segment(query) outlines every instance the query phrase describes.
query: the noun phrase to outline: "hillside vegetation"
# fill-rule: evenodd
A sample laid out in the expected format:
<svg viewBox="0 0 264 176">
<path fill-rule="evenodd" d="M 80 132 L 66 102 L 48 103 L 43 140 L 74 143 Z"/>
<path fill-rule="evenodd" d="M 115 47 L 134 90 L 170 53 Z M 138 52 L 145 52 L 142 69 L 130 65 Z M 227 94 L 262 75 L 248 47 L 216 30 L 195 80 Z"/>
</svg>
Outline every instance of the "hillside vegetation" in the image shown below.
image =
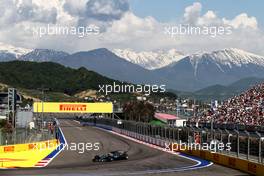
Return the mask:
<svg viewBox="0 0 264 176">
<path fill-rule="evenodd" d="M 60 92 L 69 95 L 73 95 L 88 89 L 97 90 L 99 84 L 112 84 L 114 80 L 108 78 L 100 75 L 92 71 L 88 71 L 88 70 L 84 68 L 74 69 L 62 66 L 62 65 L 50 62 L 39 63 L 35 62 L 15 61 L 10 62 L 4 62 L 0 63 L 0 82 L 8 85 L 13 87 L 33 90 L 37 90 L 40 88 L 49 88 L 49 91 L 54 92 Z"/>
</svg>

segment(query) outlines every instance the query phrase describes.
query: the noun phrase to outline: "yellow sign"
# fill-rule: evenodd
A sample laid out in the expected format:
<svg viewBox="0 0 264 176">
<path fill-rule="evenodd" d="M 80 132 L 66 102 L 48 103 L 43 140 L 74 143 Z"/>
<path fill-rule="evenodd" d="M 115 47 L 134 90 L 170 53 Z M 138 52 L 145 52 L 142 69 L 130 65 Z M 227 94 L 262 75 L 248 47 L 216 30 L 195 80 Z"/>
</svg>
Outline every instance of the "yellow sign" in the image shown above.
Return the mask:
<svg viewBox="0 0 264 176">
<path fill-rule="evenodd" d="M 113 111 L 113 104 L 111 103 L 76 103 L 64 102 L 60 103 L 52 102 L 35 102 L 33 106 L 34 110 L 34 112 L 39 113 L 43 112 L 46 113 L 112 113 Z"/>
</svg>

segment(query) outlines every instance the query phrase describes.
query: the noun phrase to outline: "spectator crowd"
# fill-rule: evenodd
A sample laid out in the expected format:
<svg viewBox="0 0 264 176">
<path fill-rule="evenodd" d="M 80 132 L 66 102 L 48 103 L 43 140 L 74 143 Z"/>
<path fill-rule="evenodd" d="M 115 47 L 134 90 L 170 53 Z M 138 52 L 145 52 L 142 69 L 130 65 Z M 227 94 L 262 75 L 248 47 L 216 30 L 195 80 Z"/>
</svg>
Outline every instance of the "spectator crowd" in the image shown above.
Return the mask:
<svg viewBox="0 0 264 176">
<path fill-rule="evenodd" d="M 190 121 L 194 122 L 205 123 L 210 123 L 213 118 L 214 123 L 225 124 L 235 124 L 248 125 L 255 126 L 264 125 L 264 83 L 262 83 L 254 87 L 243 93 L 242 94 L 229 99 L 219 105 L 215 108 L 213 108 L 207 111 L 202 113 L 202 115 L 195 117 Z"/>
</svg>

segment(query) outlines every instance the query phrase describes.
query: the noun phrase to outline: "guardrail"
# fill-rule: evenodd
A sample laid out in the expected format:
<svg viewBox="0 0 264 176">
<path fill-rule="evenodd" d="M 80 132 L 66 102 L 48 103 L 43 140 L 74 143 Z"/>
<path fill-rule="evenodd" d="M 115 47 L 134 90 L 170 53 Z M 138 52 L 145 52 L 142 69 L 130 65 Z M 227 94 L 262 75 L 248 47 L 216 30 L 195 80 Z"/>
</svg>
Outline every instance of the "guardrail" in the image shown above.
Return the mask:
<svg viewBox="0 0 264 176">
<path fill-rule="evenodd" d="M 134 138 L 139 140 L 163 147 L 165 147 L 165 143 L 171 143 L 188 142 L 192 141 L 194 137 L 197 132 L 201 134 L 201 142 L 210 142 L 207 140 L 210 140 L 209 136 L 212 135 L 214 139 L 218 139 L 224 143 L 231 142 L 231 147 L 232 147 L 231 151 L 225 151 L 214 153 L 209 152 L 211 151 L 197 150 L 189 150 L 183 151 L 188 154 L 200 157 L 204 159 L 210 160 L 222 165 L 233 168 L 241 170 L 252 174 L 259 175 L 263 175 L 264 171 L 263 158 L 263 147 L 262 142 L 264 141 L 259 141 L 257 137 L 255 142 L 258 141 L 257 145 L 249 143 L 252 139 L 243 136 L 239 136 L 239 133 L 232 135 L 226 131 L 226 134 L 221 133 L 217 135 L 216 131 L 212 132 L 215 134 L 210 134 L 210 131 L 204 132 L 188 127 L 178 128 L 164 127 L 152 125 L 145 123 L 130 121 L 122 121 L 114 119 L 92 118 L 84 119 L 81 123 L 84 125 L 93 125 L 110 130 L 113 130 L 117 132 Z M 257 148 L 257 152 L 253 152 Z M 250 155 L 251 153 L 255 155 Z"/>
<path fill-rule="evenodd" d="M 55 135 L 54 133 L 54 129 L 51 128 L 50 124 L 53 124 L 54 120 L 55 119 L 51 116 L 49 116 L 45 117 L 45 120 L 42 124 L 39 120 L 39 116 L 38 118 L 35 114 L 35 119 L 37 119 L 34 124 L 35 125 L 31 130 L 28 125 L 28 127 L 14 128 L 11 133 L 4 132 L 4 131 L 0 129 L 0 146 L 3 145 L 11 145 L 28 143 L 32 143 L 37 142 L 50 140 L 54 139 Z"/>
<path fill-rule="evenodd" d="M 231 123 L 223 124 L 217 123 L 213 123 L 213 128 L 216 129 L 220 129 L 235 130 L 244 131 L 244 130 L 252 132 L 257 132 L 264 133 L 264 126 L 249 125 L 237 124 Z M 211 128 L 212 123 L 200 122 L 199 123 L 193 122 L 186 122 L 186 125 L 190 127 L 193 126 L 193 127 L 196 126 L 200 128 Z"/>
<path fill-rule="evenodd" d="M 40 167 L 44 167 L 49 164 L 48 163 L 52 161 L 52 159 L 62 151 L 66 142 L 66 141 L 61 130 L 60 129 L 57 125 L 59 125 L 58 121 L 55 119 L 56 124 L 54 134 L 55 136 L 51 139 L 38 142 L 33 142 L 22 144 L 18 144 L 6 145 L 0 146 L 0 169 L 17 168 L 23 168 Z"/>
</svg>

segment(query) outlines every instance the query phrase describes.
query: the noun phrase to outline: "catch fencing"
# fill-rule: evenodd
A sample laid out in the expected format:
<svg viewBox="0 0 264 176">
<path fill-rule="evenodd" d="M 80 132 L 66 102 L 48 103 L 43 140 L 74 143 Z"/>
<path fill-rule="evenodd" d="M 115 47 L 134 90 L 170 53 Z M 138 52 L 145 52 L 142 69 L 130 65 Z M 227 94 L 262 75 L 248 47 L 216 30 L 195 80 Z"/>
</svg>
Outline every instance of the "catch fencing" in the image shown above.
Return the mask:
<svg viewBox="0 0 264 176">
<path fill-rule="evenodd" d="M 264 150 L 264 143 L 262 134 L 257 132 L 253 132 L 233 130 L 211 129 L 206 128 L 190 127 L 178 127 L 166 126 L 152 125 L 148 123 L 139 122 L 104 118 L 87 118 L 82 120 L 83 123 L 87 122 L 91 124 L 99 124 L 114 127 L 119 129 L 124 130 L 130 131 L 143 136 L 148 136 L 152 138 L 159 139 L 163 141 L 169 141 L 179 143 L 192 143 L 197 142 L 197 136 L 199 136 L 198 141 L 201 144 L 208 143 L 206 144 L 210 145 L 212 141 L 224 144 L 225 147 L 228 142 L 230 144 L 231 150 L 227 150 L 227 148 L 224 148 L 224 150 L 217 151 L 215 152 L 220 153 L 237 158 L 244 159 L 258 163 L 263 164 Z"/>
</svg>

